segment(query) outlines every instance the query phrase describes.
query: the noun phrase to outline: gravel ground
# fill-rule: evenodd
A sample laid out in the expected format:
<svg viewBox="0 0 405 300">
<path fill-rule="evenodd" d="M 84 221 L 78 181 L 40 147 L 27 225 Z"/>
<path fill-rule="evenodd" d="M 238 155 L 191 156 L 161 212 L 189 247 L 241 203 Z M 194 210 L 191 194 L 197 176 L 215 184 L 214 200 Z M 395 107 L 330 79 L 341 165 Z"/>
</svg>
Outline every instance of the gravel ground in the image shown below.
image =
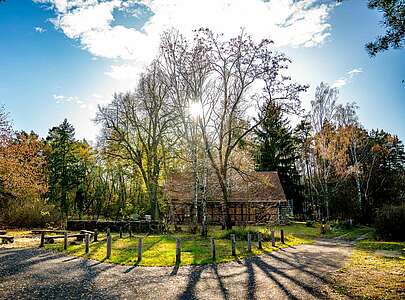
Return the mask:
<svg viewBox="0 0 405 300">
<path fill-rule="evenodd" d="M 0 249 L 0 299 L 287 299 L 339 299 L 343 297 L 333 292 L 327 279 L 328 273 L 341 267 L 350 254 L 352 248 L 343 242 L 322 240 L 313 245 L 302 245 L 233 263 L 214 265 L 181 267 L 177 269 L 172 267 L 131 267 L 107 264 L 38 249 Z"/>
</svg>

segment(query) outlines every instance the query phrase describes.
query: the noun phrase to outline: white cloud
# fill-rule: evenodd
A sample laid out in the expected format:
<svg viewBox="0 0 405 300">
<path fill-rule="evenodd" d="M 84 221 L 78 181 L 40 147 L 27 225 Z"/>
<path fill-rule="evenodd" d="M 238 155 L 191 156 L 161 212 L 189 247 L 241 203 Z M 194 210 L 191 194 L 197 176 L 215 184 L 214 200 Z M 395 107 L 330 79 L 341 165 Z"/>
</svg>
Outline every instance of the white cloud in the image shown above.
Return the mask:
<svg viewBox="0 0 405 300">
<path fill-rule="evenodd" d="M 187 37 L 192 37 L 192 31 L 201 27 L 207 27 L 218 33 L 223 33 L 227 37 L 237 35 L 242 28 L 256 39 L 269 38 L 275 41 L 275 47 L 314 47 L 322 45 L 329 38 L 331 26 L 329 22 L 330 13 L 336 6 L 332 0 L 326 4 L 319 4 L 319 0 L 33 0 L 34 2 L 41 3 L 55 12 L 55 18 L 50 21 L 67 37 L 78 41 L 83 48 L 93 55 L 92 59 L 105 58 L 111 60 L 111 67 L 103 73 L 115 80 L 108 92 L 105 87 L 102 94 L 107 94 L 115 89 L 122 90 L 133 88 L 140 73 L 143 69 L 153 58 L 157 52 L 162 31 L 174 27 Z M 54 95 L 55 100 L 59 103 L 70 102 L 94 114 L 97 104 L 102 104 L 110 101 L 110 94 L 106 97 L 95 97 L 91 96 L 81 99 L 59 95 Z M 125 11 L 137 21 L 138 27 L 123 26 L 115 19 L 117 10 Z M 346 77 L 335 84 L 345 85 L 347 81 Z"/>
<path fill-rule="evenodd" d="M 70 103 L 78 105 L 80 109 L 84 109 L 94 113 L 96 110 L 98 105 L 104 104 L 108 102 L 110 99 L 109 97 L 105 97 L 94 93 L 92 95 L 84 99 L 82 99 L 77 96 L 72 96 L 58 95 L 54 94 L 53 99 L 59 104 L 63 104 Z"/>
<path fill-rule="evenodd" d="M 77 96 L 70 96 L 58 95 L 54 94 L 53 97 L 54 100 L 56 100 L 56 103 L 62 103 L 71 102 L 75 102 L 79 99 L 78 98 Z"/>
<path fill-rule="evenodd" d="M 192 36 L 192 30 L 202 27 L 208 27 L 216 32 L 223 33 L 228 36 L 236 35 L 242 27 L 256 39 L 267 38 L 273 39 L 277 47 L 312 47 L 323 44 L 329 35 L 330 24 L 328 22 L 329 14 L 336 4 L 320 4 L 315 0 L 271 0 L 267 1 L 259 0 L 129 0 L 108 0 L 104 1 L 90 0 L 32 0 L 41 3 L 48 3 L 55 11 L 58 16 L 51 22 L 69 38 L 78 39 L 83 47 L 95 56 L 107 58 L 124 60 L 126 66 L 119 65 L 113 66 L 107 74 L 115 78 L 122 77 L 123 68 L 129 70 L 131 66 L 135 70 L 137 65 L 149 63 L 157 52 L 160 36 L 163 30 L 173 27 L 178 29 L 187 36 Z M 127 10 L 131 9 L 131 4 L 139 4 L 137 10 L 148 8 L 153 14 L 140 30 L 119 25 L 113 25 L 115 9 Z M 131 13 L 135 18 L 139 15 L 139 11 L 133 11 L 133 6 Z"/>
<path fill-rule="evenodd" d="M 46 32 L 46 29 L 43 28 L 38 26 L 39 27 L 35 27 L 34 30 L 39 33 L 43 33 Z"/>
<path fill-rule="evenodd" d="M 356 76 L 363 72 L 361 68 L 354 68 L 346 73 L 345 76 L 342 77 L 336 80 L 332 85 L 333 88 L 340 88 L 344 86 L 348 83 Z"/>
<path fill-rule="evenodd" d="M 121 80 L 126 80 L 135 82 L 139 78 L 139 74 L 141 73 L 143 69 L 142 65 L 130 64 L 124 64 L 120 65 L 112 65 L 110 71 L 104 73 L 107 75 L 116 80 L 123 81 Z"/>
<path fill-rule="evenodd" d="M 356 68 L 352 70 L 347 73 L 349 75 L 355 75 L 363 72 L 361 68 Z"/>
</svg>

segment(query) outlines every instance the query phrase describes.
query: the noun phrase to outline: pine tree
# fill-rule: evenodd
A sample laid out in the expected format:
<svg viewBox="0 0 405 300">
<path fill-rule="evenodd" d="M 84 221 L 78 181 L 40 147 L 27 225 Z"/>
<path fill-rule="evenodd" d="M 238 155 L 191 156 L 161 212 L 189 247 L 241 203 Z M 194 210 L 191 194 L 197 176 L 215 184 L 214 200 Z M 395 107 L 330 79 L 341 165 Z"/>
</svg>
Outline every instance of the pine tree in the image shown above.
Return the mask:
<svg viewBox="0 0 405 300">
<path fill-rule="evenodd" d="M 275 105 L 271 105 L 265 110 L 261 111 L 259 117 L 264 118 L 264 122 L 255 130 L 257 150 L 256 157 L 256 171 L 278 171 L 287 199 L 294 199 L 298 203 L 301 198 L 300 194 L 299 177 L 295 163 L 298 158 L 297 151 L 297 141 L 290 127 L 287 119 L 283 117 L 281 109 Z"/>
<path fill-rule="evenodd" d="M 47 141 L 50 146 L 48 157 L 49 187 L 49 200 L 60 205 L 61 212 L 67 216 L 69 212 L 71 204 L 70 197 L 79 184 L 83 176 L 84 171 L 80 161 L 74 137 L 75 131 L 72 125 L 65 119 L 63 123 L 56 127 L 50 129 L 47 139 Z"/>
</svg>

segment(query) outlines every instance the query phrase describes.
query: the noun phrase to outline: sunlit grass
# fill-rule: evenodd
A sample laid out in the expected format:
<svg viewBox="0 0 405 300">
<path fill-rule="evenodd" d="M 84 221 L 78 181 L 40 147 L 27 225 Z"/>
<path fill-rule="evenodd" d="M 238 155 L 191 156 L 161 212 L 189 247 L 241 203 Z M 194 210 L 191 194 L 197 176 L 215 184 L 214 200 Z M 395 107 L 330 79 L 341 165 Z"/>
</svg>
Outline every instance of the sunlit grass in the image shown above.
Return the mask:
<svg viewBox="0 0 405 300">
<path fill-rule="evenodd" d="M 67 255 L 80 256 L 96 260 L 125 265 L 156 266 L 175 266 L 176 238 L 180 238 L 181 242 L 181 265 L 201 265 L 213 262 L 211 255 L 211 243 L 210 238 L 203 238 L 198 235 L 194 235 L 183 232 L 182 233 L 165 235 L 153 235 L 145 236 L 139 235 L 131 237 L 125 236 L 120 239 L 118 234 L 112 234 L 112 254 L 110 258 L 106 260 L 106 245 L 105 236 L 100 234 L 98 242 L 91 243 L 90 248 L 90 253 L 86 256 L 84 243 L 78 243 L 73 245 L 69 245 L 66 251 Z M 285 230 L 285 245 L 280 242 L 279 228 L 276 228 L 276 245 L 272 248 L 271 241 L 266 241 L 262 242 L 262 249 L 258 248 L 257 234 L 252 234 L 252 251 L 248 253 L 248 245 L 246 240 L 237 239 L 236 246 L 236 257 L 232 256 L 231 249 L 231 241 L 222 237 L 225 233 L 217 227 L 210 228 L 209 236 L 215 238 L 216 252 L 216 263 L 222 263 L 254 255 L 258 255 L 267 253 L 291 246 L 296 246 L 302 244 L 312 243 L 315 241 L 311 238 L 317 235 L 307 228 L 306 233 L 300 235 L 299 229 L 301 225 L 289 225 L 282 228 Z M 63 251 L 63 239 L 58 239 L 55 244 L 49 244 L 45 246 L 48 249 Z M 137 247 L 139 238 L 143 239 L 142 261 L 137 262 Z M 266 227 L 252 227 L 257 231 L 265 232 Z M 311 228 L 314 232 L 318 229 Z"/>
<path fill-rule="evenodd" d="M 335 286 L 338 291 L 353 298 L 366 299 L 405 299 L 405 242 L 388 242 L 369 240 L 365 240 L 357 243 L 350 260 L 345 266 L 334 275 L 335 281 Z M 383 254 L 393 253 L 393 257 L 388 257 Z M 388 252 L 381 253 L 381 250 Z"/>
<path fill-rule="evenodd" d="M 327 238 L 336 237 L 340 237 L 341 239 L 348 240 L 354 240 L 359 237 L 365 235 L 369 238 L 373 237 L 375 234 L 375 230 L 372 228 L 365 226 L 355 226 L 347 229 L 343 228 L 332 228 L 324 234 L 324 237 L 329 237 Z"/>
</svg>

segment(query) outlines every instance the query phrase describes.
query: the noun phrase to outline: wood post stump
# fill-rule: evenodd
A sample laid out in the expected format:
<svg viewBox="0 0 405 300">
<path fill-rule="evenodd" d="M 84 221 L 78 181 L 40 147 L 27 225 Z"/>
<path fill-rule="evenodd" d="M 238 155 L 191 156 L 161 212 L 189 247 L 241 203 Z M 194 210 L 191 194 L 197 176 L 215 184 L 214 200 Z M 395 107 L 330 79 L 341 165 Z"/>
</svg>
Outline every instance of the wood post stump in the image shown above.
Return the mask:
<svg viewBox="0 0 405 300">
<path fill-rule="evenodd" d="M 181 248 L 180 239 L 178 238 L 176 238 L 176 265 L 179 265 L 181 262 Z"/>
<path fill-rule="evenodd" d="M 123 234 L 122 227 L 120 227 L 119 232 L 119 237 L 122 238 Z"/>
<path fill-rule="evenodd" d="M 64 250 L 66 251 L 67 250 L 68 242 L 68 236 L 67 232 L 64 232 Z"/>
<path fill-rule="evenodd" d="M 41 248 L 44 247 L 44 239 L 45 233 L 43 232 L 41 232 L 41 236 L 40 245 Z"/>
<path fill-rule="evenodd" d="M 232 250 L 232 256 L 236 256 L 236 243 L 235 234 L 231 234 L 231 238 Z"/>
<path fill-rule="evenodd" d="M 98 231 L 96 228 L 94 231 L 94 242 L 97 242 L 98 240 Z"/>
<path fill-rule="evenodd" d="M 138 257 L 138 264 L 142 259 L 142 247 L 143 243 L 142 242 L 142 238 L 139 238 L 138 241 L 138 247 L 137 251 Z"/>
<path fill-rule="evenodd" d="M 130 239 L 132 236 L 132 231 L 131 224 L 129 224 L 128 229 Z"/>
<path fill-rule="evenodd" d="M 107 250 L 106 257 L 108 260 L 111 256 L 111 237 L 110 230 L 108 227 L 107 232 L 107 237 L 106 242 Z"/>
<path fill-rule="evenodd" d="M 321 227 L 321 234 L 325 234 L 326 233 L 326 229 L 325 224 L 322 224 Z"/>
<path fill-rule="evenodd" d="M 90 238 L 90 234 L 85 234 L 85 253 L 88 254 L 89 254 L 90 248 L 89 250 Z"/>
<path fill-rule="evenodd" d="M 214 238 L 211 238 L 211 250 L 212 260 L 215 261 L 216 259 L 216 251 L 215 242 Z"/>
<path fill-rule="evenodd" d="M 280 234 L 281 243 L 284 244 L 285 244 L 284 235 L 284 231 L 285 230 L 281 229 Z"/>
<path fill-rule="evenodd" d="M 249 232 L 247 236 L 248 248 L 248 253 L 252 252 L 251 251 L 251 245 L 252 247 L 251 242 L 251 235 Z"/>
<path fill-rule="evenodd" d="M 273 229 L 271 232 L 271 237 L 272 247 L 275 247 L 275 232 Z"/>
<path fill-rule="evenodd" d="M 258 249 L 262 249 L 262 235 L 259 231 L 258 236 Z"/>
</svg>

